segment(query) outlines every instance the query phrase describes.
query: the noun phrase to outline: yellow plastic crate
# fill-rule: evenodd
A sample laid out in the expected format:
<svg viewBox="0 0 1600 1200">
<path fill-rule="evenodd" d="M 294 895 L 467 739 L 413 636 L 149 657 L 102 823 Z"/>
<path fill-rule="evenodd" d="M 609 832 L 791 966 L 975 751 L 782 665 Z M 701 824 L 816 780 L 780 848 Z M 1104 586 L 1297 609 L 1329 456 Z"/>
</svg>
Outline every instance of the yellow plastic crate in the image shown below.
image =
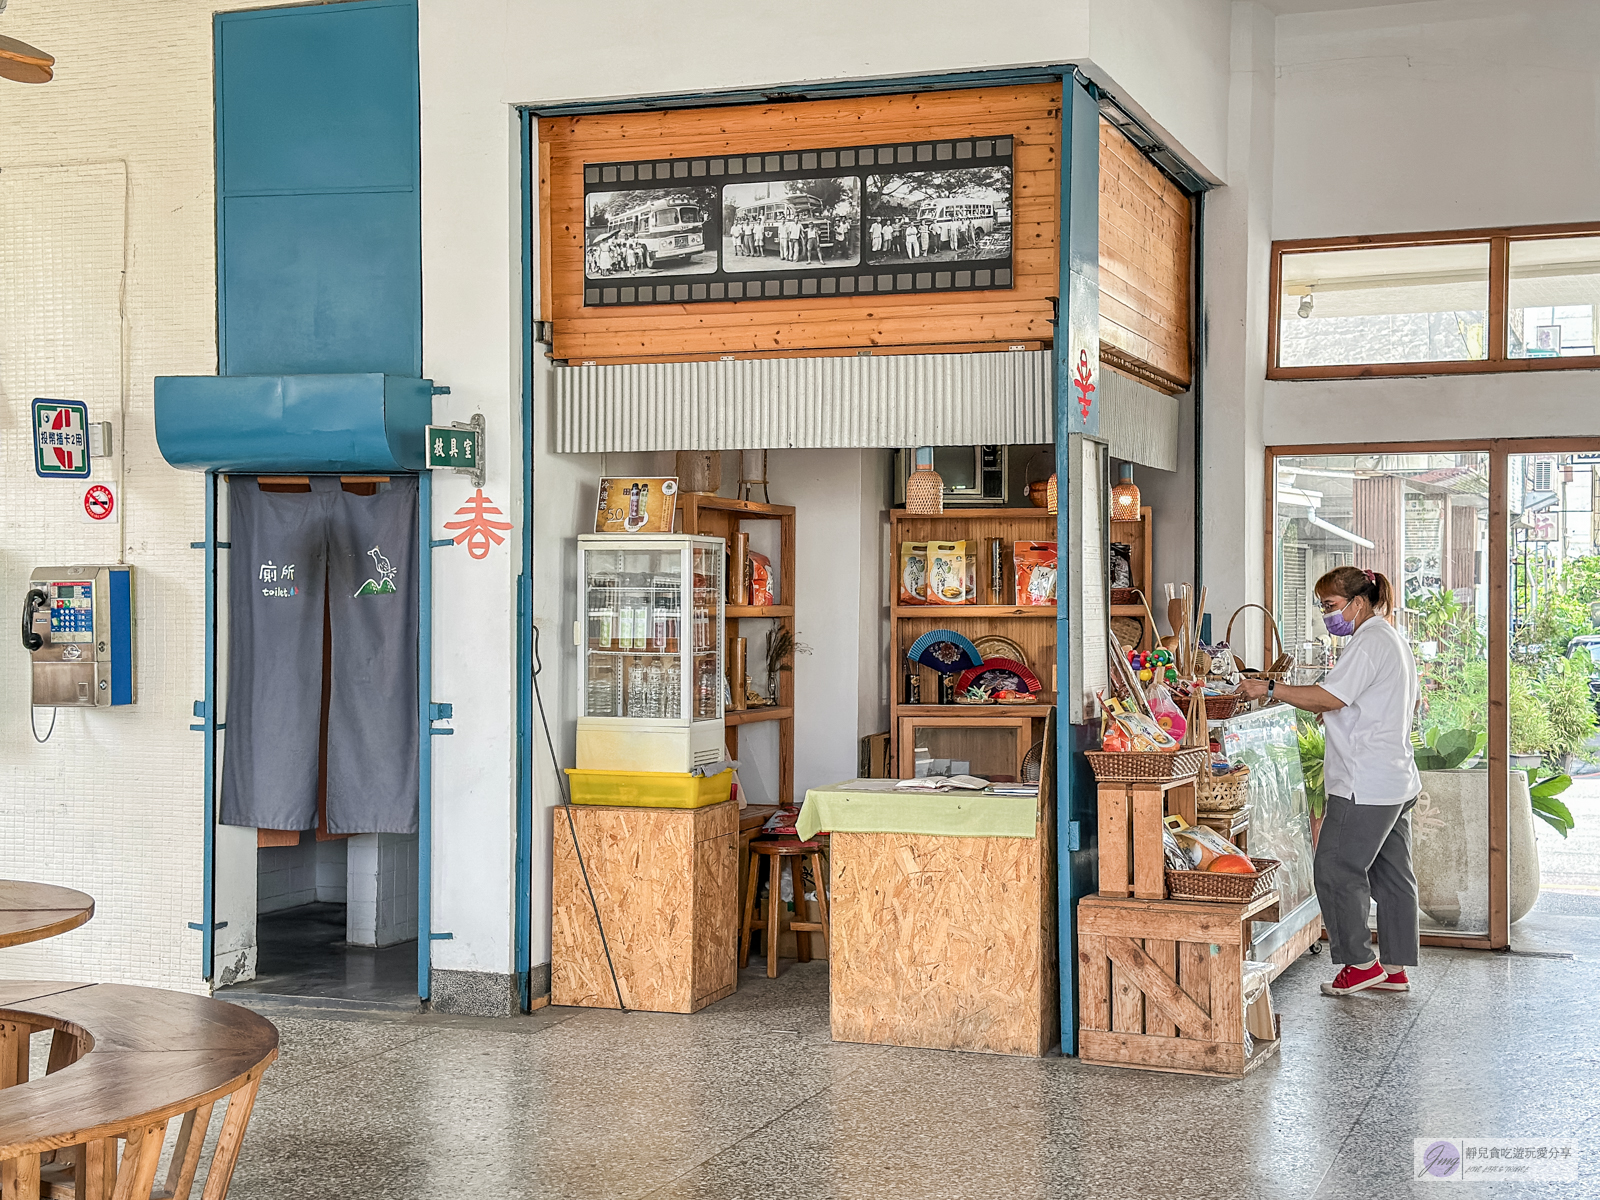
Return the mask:
<svg viewBox="0 0 1600 1200">
<path fill-rule="evenodd" d="M 721 803 L 730 799 L 733 774 L 731 769 L 709 777 L 673 772 L 650 772 L 567 769 L 571 802 L 575 804 L 693 809 Z"/>
</svg>

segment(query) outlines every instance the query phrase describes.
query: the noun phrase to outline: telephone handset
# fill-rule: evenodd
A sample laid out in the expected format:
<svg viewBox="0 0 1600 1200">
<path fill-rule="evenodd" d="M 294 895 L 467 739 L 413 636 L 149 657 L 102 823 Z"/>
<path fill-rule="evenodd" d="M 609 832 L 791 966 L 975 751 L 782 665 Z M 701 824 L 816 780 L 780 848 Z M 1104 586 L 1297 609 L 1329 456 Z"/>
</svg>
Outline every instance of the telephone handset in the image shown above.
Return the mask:
<svg viewBox="0 0 1600 1200">
<path fill-rule="evenodd" d="M 41 635 L 33 631 L 34 614 L 48 605 L 49 597 L 44 590 L 34 587 L 28 590 L 24 598 L 21 622 L 21 637 L 24 647 L 30 652 L 40 650 L 43 644 L 43 639 Z"/>
</svg>

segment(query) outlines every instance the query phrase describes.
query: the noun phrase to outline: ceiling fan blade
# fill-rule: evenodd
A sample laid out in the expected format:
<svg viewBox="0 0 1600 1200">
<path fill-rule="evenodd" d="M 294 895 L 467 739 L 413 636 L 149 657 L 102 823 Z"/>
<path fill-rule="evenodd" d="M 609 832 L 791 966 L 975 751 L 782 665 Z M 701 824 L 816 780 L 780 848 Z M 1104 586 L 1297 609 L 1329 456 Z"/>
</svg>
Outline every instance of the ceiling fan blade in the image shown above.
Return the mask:
<svg viewBox="0 0 1600 1200">
<path fill-rule="evenodd" d="M 42 83 L 53 79 L 54 57 L 22 41 L 0 35 L 0 77 L 23 83 Z"/>
</svg>

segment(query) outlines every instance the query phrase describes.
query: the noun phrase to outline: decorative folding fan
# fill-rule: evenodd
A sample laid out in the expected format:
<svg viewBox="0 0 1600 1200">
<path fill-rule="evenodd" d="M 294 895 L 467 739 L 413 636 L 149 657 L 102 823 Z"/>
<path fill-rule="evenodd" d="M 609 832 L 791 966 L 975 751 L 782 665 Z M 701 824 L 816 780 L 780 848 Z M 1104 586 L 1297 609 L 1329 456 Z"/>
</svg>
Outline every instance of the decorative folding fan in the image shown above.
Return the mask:
<svg viewBox="0 0 1600 1200">
<path fill-rule="evenodd" d="M 918 637 L 906 653 L 908 658 L 943 674 L 953 674 L 970 667 L 978 667 L 984 660 L 970 640 L 955 631 L 941 629 L 927 632 Z"/>
<path fill-rule="evenodd" d="M 980 665 L 963 671 L 955 683 L 958 693 L 975 684 L 992 691 L 1004 689 L 1010 691 L 1036 693 L 1042 690 L 1040 681 L 1026 665 L 1007 659 L 985 659 Z"/>
</svg>

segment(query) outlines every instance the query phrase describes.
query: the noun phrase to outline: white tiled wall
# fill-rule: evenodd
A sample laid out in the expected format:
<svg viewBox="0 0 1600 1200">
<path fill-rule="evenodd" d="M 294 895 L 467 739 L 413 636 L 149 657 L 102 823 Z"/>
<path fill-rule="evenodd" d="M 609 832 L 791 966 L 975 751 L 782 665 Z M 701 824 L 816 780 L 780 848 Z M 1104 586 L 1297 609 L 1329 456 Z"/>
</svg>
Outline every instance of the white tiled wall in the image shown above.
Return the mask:
<svg viewBox="0 0 1600 1200">
<path fill-rule="evenodd" d="M 417 835 L 365 834 L 348 839 L 348 885 L 347 940 L 355 945 L 386 946 L 415 939 L 418 935 Z"/>
<path fill-rule="evenodd" d="M 313 903 L 345 903 L 347 896 L 347 841 L 343 839 L 316 841 L 313 833 L 305 832 L 296 846 L 263 847 L 258 850 L 257 909 L 258 913 L 269 913 Z"/>
<path fill-rule="evenodd" d="M 202 554 L 188 545 L 203 536 L 203 478 L 166 467 L 155 447 L 151 381 L 156 374 L 206 374 L 216 370 L 212 99 L 212 0 L 97 0 L 90 13 L 78 0 L 29 0 L 6 13 L 5 30 L 57 56 L 56 79 L 41 87 L 3 83 L 0 146 L 0 606 L 14 614 L 31 568 L 41 565 L 123 560 L 135 566 L 138 703 L 115 711 L 60 711 L 50 741 L 40 745 L 28 731 L 28 660 L 14 636 L 0 645 L 0 876 L 71 885 L 94 895 L 98 911 L 88 926 L 44 943 L 0 951 L 0 976 L 95 979 L 204 991 L 199 933 L 186 927 L 202 915 L 202 740 L 189 729 L 192 702 L 202 696 Z M 82 485 L 36 479 L 31 462 L 29 403 L 33 397 L 78 398 L 115 427 L 115 455 L 96 469 L 120 484 L 121 523 L 101 529 L 80 520 Z M 218 952 L 253 931 L 230 928 L 219 933 Z"/>
</svg>

